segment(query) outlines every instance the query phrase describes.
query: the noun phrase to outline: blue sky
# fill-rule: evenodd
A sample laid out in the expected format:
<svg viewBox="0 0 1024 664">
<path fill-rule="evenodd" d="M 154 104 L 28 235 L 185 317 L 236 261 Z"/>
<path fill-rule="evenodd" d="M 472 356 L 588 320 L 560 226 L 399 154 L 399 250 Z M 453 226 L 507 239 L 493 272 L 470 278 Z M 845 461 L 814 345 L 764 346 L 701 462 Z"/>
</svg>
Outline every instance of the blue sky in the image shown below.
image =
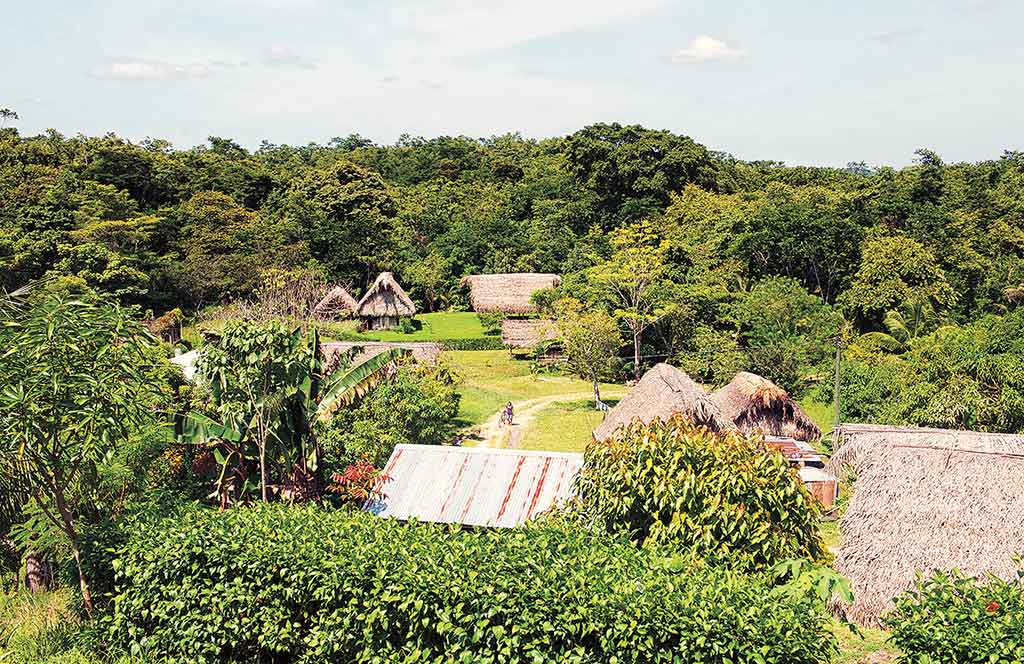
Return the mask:
<svg viewBox="0 0 1024 664">
<path fill-rule="evenodd" d="M 185 148 L 218 134 L 254 148 L 262 141 L 302 144 L 356 132 L 380 142 L 391 143 L 401 134 L 486 136 L 515 131 L 535 138 L 566 134 L 595 121 L 617 121 L 673 130 L 744 159 L 777 159 L 793 164 L 906 164 L 917 147 L 931 147 L 948 161 L 996 158 L 1006 149 L 1024 149 L 1024 39 L 1024 2 L 1017 0 L 705 1 L 635 0 L 521 0 L 517 2 L 417 0 L 355 2 L 335 0 L 36 0 L 32 2 L 0 0 L 0 106 L 12 108 L 22 117 L 15 125 L 26 135 L 53 127 L 66 134 L 116 132 L 129 138 L 164 137 Z"/>
</svg>

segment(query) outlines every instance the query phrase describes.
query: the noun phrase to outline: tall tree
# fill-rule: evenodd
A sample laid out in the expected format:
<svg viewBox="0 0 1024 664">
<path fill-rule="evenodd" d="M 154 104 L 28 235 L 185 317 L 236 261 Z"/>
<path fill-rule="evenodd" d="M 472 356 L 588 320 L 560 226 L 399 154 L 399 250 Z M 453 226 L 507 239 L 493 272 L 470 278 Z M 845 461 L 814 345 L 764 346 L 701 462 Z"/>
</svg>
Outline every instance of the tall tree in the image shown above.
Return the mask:
<svg viewBox="0 0 1024 664">
<path fill-rule="evenodd" d="M 6 438 L 17 451 L 21 471 L 39 510 L 66 538 L 76 564 L 83 601 L 90 616 L 93 609 L 93 595 L 82 561 L 81 534 L 74 495 L 97 481 L 97 467 L 127 441 L 132 432 L 147 426 L 158 426 L 153 407 L 158 392 L 144 372 L 155 361 L 151 349 L 157 344 L 145 328 L 115 304 L 56 295 L 43 295 L 36 299 L 6 296 L 0 335 L 5 353 L 0 358 L 0 437 Z"/>
<path fill-rule="evenodd" d="M 601 287 L 615 308 L 615 316 L 625 324 L 631 334 L 634 353 L 634 371 L 637 379 L 642 374 L 641 357 L 641 343 L 644 332 L 668 312 L 672 296 L 672 285 L 667 276 L 667 255 L 670 244 L 660 237 L 650 222 L 644 221 L 618 229 L 611 234 L 612 254 L 609 259 L 589 269 L 589 278 Z"/>
<path fill-rule="evenodd" d="M 577 299 L 567 298 L 555 303 L 556 320 L 557 329 L 569 367 L 580 377 L 592 383 L 596 408 L 601 404 L 599 380 L 610 370 L 610 362 L 616 355 L 621 344 L 621 336 L 615 320 L 602 309 L 586 309 Z"/>
</svg>

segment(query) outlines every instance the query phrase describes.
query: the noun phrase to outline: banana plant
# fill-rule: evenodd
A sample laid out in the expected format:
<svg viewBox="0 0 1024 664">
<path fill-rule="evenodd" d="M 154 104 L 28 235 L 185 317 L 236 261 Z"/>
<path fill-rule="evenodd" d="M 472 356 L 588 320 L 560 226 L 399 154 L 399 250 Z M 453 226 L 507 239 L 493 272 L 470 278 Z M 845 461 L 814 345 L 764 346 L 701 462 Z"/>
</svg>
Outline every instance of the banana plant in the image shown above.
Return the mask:
<svg viewBox="0 0 1024 664">
<path fill-rule="evenodd" d="M 223 496 L 231 485 L 242 496 L 249 483 L 242 479 L 246 462 L 256 460 L 259 469 L 261 498 L 268 501 L 270 488 L 269 473 L 272 464 L 283 470 L 278 475 L 292 474 L 315 482 L 320 452 L 311 428 L 315 417 L 326 422 L 341 408 L 359 399 L 390 374 L 396 365 L 410 354 L 406 349 L 392 349 L 352 366 L 352 358 L 360 349 L 339 358 L 326 358 L 320 350 L 319 334 L 315 331 L 304 337 L 300 329 L 287 330 L 280 322 L 260 324 L 240 323 L 229 326 L 218 345 L 208 350 L 200 361 L 200 373 L 209 384 L 218 418 L 199 412 L 189 413 L 181 419 L 179 440 L 213 447 L 220 470 L 214 493 Z"/>
</svg>

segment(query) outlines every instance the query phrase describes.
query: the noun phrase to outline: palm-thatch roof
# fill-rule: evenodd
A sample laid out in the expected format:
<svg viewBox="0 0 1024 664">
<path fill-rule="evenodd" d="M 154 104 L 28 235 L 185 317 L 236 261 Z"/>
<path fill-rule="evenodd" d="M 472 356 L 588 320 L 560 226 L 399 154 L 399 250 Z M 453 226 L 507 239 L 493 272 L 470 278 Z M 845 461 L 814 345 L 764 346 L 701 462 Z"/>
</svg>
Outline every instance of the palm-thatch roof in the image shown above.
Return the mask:
<svg viewBox="0 0 1024 664">
<path fill-rule="evenodd" d="M 526 314 L 536 312 L 537 308 L 531 301 L 532 294 L 537 291 L 558 286 L 562 280 L 557 274 L 531 273 L 509 273 L 466 276 L 462 281 L 463 286 L 469 285 L 470 293 L 470 301 L 475 312 L 503 312 L 509 314 Z"/>
<path fill-rule="evenodd" d="M 440 344 L 428 342 L 408 342 L 404 343 L 392 342 L 328 342 L 320 344 L 321 351 L 329 361 L 338 353 L 347 353 L 356 348 L 362 349 L 353 359 L 353 364 L 359 364 L 385 351 L 396 348 L 406 349 L 410 351 L 414 360 L 421 363 L 432 364 L 436 363 L 442 351 Z"/>
<path fill-rule="evenodd" d="M 727 421 L 702 387 L 683 372 L 665 363 L 660 363 L 645 373 L 641 379 L 619 403 L 609 411 L 604 421 L 594 432 L 594 438 L 598 440 L 609 438 L 620 428 L 638 419 L 644 424 L 649 424 L 657 419 L 668 421 L 674 414 L 679 414 L 715 431 L 730 428 Z"/>
<path fill-rule="evenodd" d="M 331 288 L 328 292 L 315 306 L 312 313 L 314 318 L 322 320 L 329 320 L 348 317 L 355 314 L 359 304 L 343 286 L 337 285 Z"/>
<path fill-rule="evenodd" d="M 382 272 L 359 301 L 356 308 L 357 314 L 363 318 L 391 318 L 410 317 L 416 314 L 416 306 L 397 281 L 393 273 L 389 272 Z"/>
<path fill-rule="evenodd" d="M 960 569 L 971 575 L 993 574 L 1009 579 L 1015 576 L 1014 554 L 1024 554 L 1024 436 L 859 424 L 842 426 L 836 433 L 837 448 L 828 468 L 837 474 L 848 464 L 856 473 L 853 497 L 840 525 L 842 540 L 837 556 L 836 569 L 851 580 L 856 603 L 843 609 L 849 618 L 864 625 L 878 626 L 880 617 L 893 606 L 892 599 L 911 585 L 917 571 Z"/>
<path fill-rule="evenodd" d="M 558 338 L 558 332 L 554 321 L 549 319 L 504 319 L 502 323 L 502 343 L 514 349 L 534 348 L 543 341 L 551 341 Z"/>
<path fill-rule="evenodd" d="M 790 437 L 800 440 L 815 440 L 821 437 L 821 430 L 786 391 L 769 380 L 750 372 L 740 372 L 729 383 L 712 394 L 711 399 L 729 422 L 742 432 L 749 433 L 759 431 L 766 435 Z"/>
</svg>

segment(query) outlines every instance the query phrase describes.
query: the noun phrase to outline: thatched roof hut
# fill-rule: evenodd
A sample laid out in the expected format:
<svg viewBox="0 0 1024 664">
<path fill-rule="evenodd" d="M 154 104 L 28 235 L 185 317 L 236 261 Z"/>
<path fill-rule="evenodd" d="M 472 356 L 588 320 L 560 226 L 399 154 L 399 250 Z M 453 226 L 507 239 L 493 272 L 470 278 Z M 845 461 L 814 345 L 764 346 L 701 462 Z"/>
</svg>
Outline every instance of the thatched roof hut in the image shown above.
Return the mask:
<svg viewBox="0 0 1024 664">
<path fill-rule="evenodd" d="M 342 286 L 336 285 L 316 304 L 313 310 L 313 317 L 320 320 L 332 320 L 346 318 L 355 315 L 358 305 L 354 297 Z"/>
<path fill-rule="evenodd" d="M 537 291 L 558 286 L 562 279 L 556 274 L 530 273 L 511 273 L 505 274 L 474 275 L 463 278 L 462 285 L 470 288 L 470 300 L 473 308 L 477 313 L 490 312 L 500 312 L 517 315 L 537 312 L 537 308 L 531 301 L 532 294 Z"/>
<path fill-rule="evenodd" d="M 815 440 L 821 437 L 821 430 L 788 393 L 768 379 L 749 372 L 739 372 L 730 383 L 711 394 L 711 399 L 729 422 L 742 432 L 749 433 L 759 431 L 766 435 L 790 437 L 800 440 Z"/>
<path fill-rule="evenodd" d="M 543 341 L 552 341 L 558 338 L 558 332 L 554 321 L 549 319 L 507 319 L 502 322 L 502 343 L 514 349 L 532 349 Z"/>
<path fill-rule="evenodd" d="M 398 283 L 393 273 L 389 272 L 382 272 L 359 301 L 356 308 L 357 315 L 361 318 L 368 329 L 390 329 L 398 326 L 401 318 L 411 317 L 416 314 L 416 306 L 404 290 Z"/>
<path fill-rule="evenodd" d="M 667 420 L 677 413 L 692 420 L 697 424 L 705 426 L 715 431 L 730 428 L 727 421 L 702 387 L 683 372 L 665 363 L 660 363 L 645 373 L 641 379 L 617 405 L 609 411 L 604 421 L 594 432 L 594 438 L 598 440 L 609 438 L 620 428 L 638 419 L 644 424 L 649 424 L 656 419 Z"/>
<path fill-rule="evenodd" d="M 911 585 L 917 571 L 960 569 L 971 575 L 993 574 L 1009 579 L 1015 576 L 1014 554 L 1024 554 L 1024 436 L 873 425 L 844 425 L 836 432 L 837 448 L 828 468 L 838 474 L 848 463 L 856 473 L 853 497 L 840 525 L 842 539 L 835 568 L 851 580 L 856 603 L 844 609 L 849 618 L 861 624 L 874 626 L 893 605 L 892 599 Z"/>
</svg>

